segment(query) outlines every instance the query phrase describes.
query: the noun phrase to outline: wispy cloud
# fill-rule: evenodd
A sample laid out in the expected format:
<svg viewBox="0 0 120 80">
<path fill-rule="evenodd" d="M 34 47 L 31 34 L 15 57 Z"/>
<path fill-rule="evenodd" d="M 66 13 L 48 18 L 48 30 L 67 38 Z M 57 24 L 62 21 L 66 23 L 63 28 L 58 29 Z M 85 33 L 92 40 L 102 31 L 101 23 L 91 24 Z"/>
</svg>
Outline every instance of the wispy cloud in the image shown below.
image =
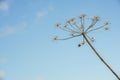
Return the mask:
<svg viewBox="0 0 120 80">
<path fill-rule="evenodd" d="M 7 35 L 14 34 L 16 31 L 16 29 L 12 27 L 8 26 L 3 28 L 0 30 L 0 35 Z"/>
<path fill-rule="evenodd" d="M 3 36 L 11 35 L 23 30 L 27 27 L 27 24 L 25 23 L 21 24 L 20 24 L 13 26 L 5 26 L 1 28 L 0 29 L 0 37 Z"/>
<path fill-rule="evenodd" d="M 51 5 L 49 5 L 48 8 L 49 11 L 53 11 L 54 9 L 55 8 Z"/>
<path fill-rule="evenodd" d="M 46 11 L 38 11 L 36 15 L 37 15 L 37 18 L 41 18 L 47 15 L 49 13 Z"/>
<path fill-rule="evenodd" d="M 51 6 L 47 6 L 49 7 L 42 9 L 44 10 L 39 10 L 36 14 L 37 18 L 39 19 L 46 16 L 52 11 L 54 10 L 54 7 L 50 5 Z"/>
<path fill-rule="evenodd" d="M 9 4 L 6 2 L 0 1 L 0 10 L 3 11 L 8 11 L 9 7 Z"/>
</svg>

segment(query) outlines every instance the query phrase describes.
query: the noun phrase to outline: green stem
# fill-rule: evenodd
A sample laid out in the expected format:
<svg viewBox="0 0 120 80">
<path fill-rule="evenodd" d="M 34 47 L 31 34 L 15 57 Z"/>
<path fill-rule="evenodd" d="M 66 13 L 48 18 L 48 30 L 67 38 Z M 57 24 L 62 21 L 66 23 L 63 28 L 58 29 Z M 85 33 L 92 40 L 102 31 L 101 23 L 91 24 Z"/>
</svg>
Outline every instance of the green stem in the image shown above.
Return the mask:
<svg viewBox="0 0 120 80">
<path fill-rule="evenodd" d="M 89 45 L 95 53 L 97 56 L 107 67 L 116 77 L 118 80 L 120 80 L 119 76 L 117 74 L 107 63 L 106 61 L 105 63 L 105 61 L 96 50 L 93 46 L 89 41 L 86 36 L 84 32 L 83 34 L 82 34 L 84 38 Z"/>
</svg>

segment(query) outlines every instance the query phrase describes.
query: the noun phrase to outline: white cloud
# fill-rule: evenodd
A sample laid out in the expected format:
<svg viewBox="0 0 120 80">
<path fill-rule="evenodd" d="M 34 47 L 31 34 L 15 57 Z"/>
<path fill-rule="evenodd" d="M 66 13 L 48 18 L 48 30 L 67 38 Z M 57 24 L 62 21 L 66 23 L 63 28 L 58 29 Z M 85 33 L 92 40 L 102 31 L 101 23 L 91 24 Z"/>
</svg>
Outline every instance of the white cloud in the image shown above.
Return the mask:
<svg viewBox="0 0 120 80">
<path fill-rule="evenodd" d="M 55 8 L 51 5 L 49 5 L 48 8 L 49 11 L 53 11 L 54 9 Z"/>
<path fill-rule="evenodd" d="M 25 23 L 21 24 L 20 24 L 13 26 L 7 26 L 0 28 L 0 37 L 3 36 L 11 35 L 16 33 L 19 32 L 23 31 L 27 26 L 27 24 Z"/>
<path fill-rule="evenodd" d="M 47 15 L 49 13 L 46 11 L 40 11 L 38 12 L 37 13 L 37 18 L 41 18 Z"/>
<path fill-rule="evenodd" d="M 0 10 L 5 11 L 7 11 L 9 7 L 8 3 L 6 2 L 0 2 Z"/>
<path fill-rule="evenodd" d="M 5 74 L 3 71 L 0 71 L 0 78 L 3 78 Z"/>
<path fill-rule="evenodd" d="M 39 19 L 48 15 L 50 12 L 54 10 L 54 7 L 50 5 L 51 6 L 49 6 L 46 8 L 42 10 L 38 11 L 36 15 L 38 19 Z"/>
<path fill-rule="evenodd" d="M 3 27 L 0 31 L 0 36 L 13 34 L 16 32 L 16 29 L 12 27 L 6 26 L 8 27 Z"/>
</svg>

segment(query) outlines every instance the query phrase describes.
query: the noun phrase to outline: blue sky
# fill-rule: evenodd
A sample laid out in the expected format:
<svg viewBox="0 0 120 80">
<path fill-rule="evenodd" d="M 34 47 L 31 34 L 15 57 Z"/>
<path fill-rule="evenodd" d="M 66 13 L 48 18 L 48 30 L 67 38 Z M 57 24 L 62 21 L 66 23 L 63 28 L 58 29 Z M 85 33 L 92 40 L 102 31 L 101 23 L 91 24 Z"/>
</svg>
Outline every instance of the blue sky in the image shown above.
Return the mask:
<svg viewBox="0 0 120 80">
<path fill-rule="evenodd" d="M 98 31 L 94 34 L 91 34 L 91 38 L 94 35 L 96 42 L 92 43 L 101 55 L 113 68 L 118 74 L 120 77 L 120 53 L 119 55 L 120 49 L 120 26 L 119 28 L 120 22 L 119 23 L 120 15 L 120 1 L 118 0 L 70 0 L 16 0 L 0 0 L 0 80 L 117 80 L 113 74 L 108 70 L 96 56 L 87 44 L 79 48 L 77 46 L 81 39 L 80 37 L 78 38 L 65 41 L 61 41 L 55 42 L 53 41 L 53 37 L 57 35 L 61 37 L 68 34 L 60 30 L 53 25 L 57 22 L 64 23 L 67 19 L 73 17 L 78 18 L 79 14 L 85 13 L 90 18 L 96 15 L 101 17 L 101 23 L 107 20 L 111 23 L 109 31 L 103 32 L 105 31 Z"/>
</svg>

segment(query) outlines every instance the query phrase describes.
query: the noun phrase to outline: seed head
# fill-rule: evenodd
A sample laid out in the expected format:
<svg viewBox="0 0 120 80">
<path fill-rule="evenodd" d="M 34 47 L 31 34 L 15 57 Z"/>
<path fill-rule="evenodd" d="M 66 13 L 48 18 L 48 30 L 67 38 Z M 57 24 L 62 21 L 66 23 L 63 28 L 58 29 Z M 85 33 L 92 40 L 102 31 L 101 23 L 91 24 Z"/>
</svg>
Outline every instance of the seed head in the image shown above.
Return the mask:
<svg viewBox="0 0 120 80">
<path fill-rule="evenodd" d="M 110 28 L 106 27 L 103 29 L 107 30 Z"/>
<path fill-rule="evenodd" d="M 61 23 L 56 23 L 55 25 L 56 27 L 60 27 Z"/>
<path fill-rule="evenodd" d="M 87 15 L 85 14 L 81 14 L 79 17 L 80 19 L 85 17 Z"/>
<path fill-rule="evenodd" d="M 99 16 L 95 16 L 91 19 L 94 21 L 99 21 L 100 19 L 100 17 Z"/>
<path fill-rule="evenodd" d="M 109 23 L 107 20 L 103 25 L 99 25 L 101 26 L 96 25 L 99 20 L 100 22 L 100 17 L 99 16 L 95 16 L 91 18 L 89 19 L 91 19 L 91 23 L 87 25 L 89 26 L 86 27 L 85 22 L 86 21 L 85 18 L 86 14 L 83 14 L 79 16 L 80 22 L 80 24 L 76 22 L 78 21 L 74 18 L 71 18 L 66 21 L 65 24 L 61 25 L 62 24 L 58 23 L 55 25 L 60 28 L 60 29 L 69 33 L 69 36 L 64 38 L 58 38 L 58 36 L 56 36 L 55 35 L 54 40 L 66 40 L 81 36 L 84 34 L 87 36 L 85 37 L 89 37 L 88 38 L 91 42 L 95 42 L 95 40 L 92 36 L 92 38 L 87 35 L 88 33 L 98 30 L 102 29 L 106 30 L 110 29 L 108 27 Z M 78 47 L 80 47 L 85 44 L 84 38 L 83 36 L 83 40 L 79 45 L 78 43 Z"/>
<path fill-rule="evenodd" d="M 58 40 L 58 36 L 56 36 L 55 35 L 54 40 Z"/>
<path fill-rule="evenodd" d="M 81 44 L 78 44 L 78 47 L 81 47 Z"/>
<path fill-rule="evenodd" d="M 107 21 L 103 24 L 107 25 L 111 24 Z"/>
<path fill-rule="evenodd" d="M 74 36 L 74 33 L 72 33 L 71 36 Z"/>
<path fill-rule="evenodd" d="M 72 24 L 75 25 L 76 25 L 76 21 L 73 21 Z"/>
<path fill-rule="evenodd" d="M 75 19 L 76 18 L 72 18 L 68 19 L 67 23 L 73 22 Z"/>
<path fill-rule="evenodd" d="M 94 37 L 92 37 L 91 40 L 93 43 L 95 41 Z"/>
</svg>

